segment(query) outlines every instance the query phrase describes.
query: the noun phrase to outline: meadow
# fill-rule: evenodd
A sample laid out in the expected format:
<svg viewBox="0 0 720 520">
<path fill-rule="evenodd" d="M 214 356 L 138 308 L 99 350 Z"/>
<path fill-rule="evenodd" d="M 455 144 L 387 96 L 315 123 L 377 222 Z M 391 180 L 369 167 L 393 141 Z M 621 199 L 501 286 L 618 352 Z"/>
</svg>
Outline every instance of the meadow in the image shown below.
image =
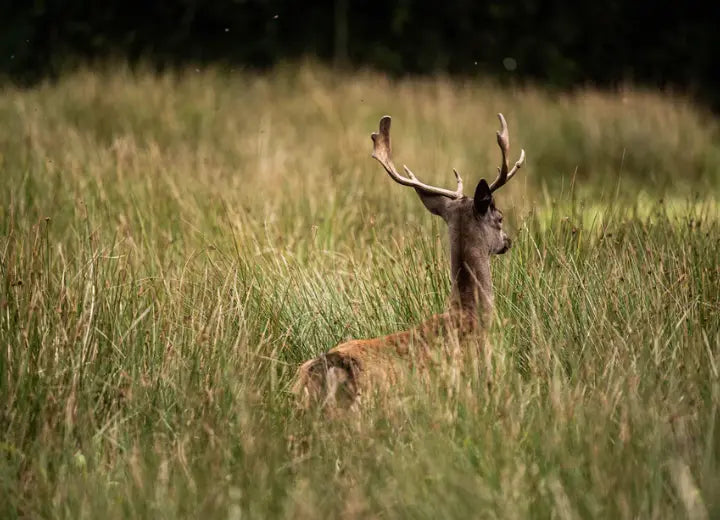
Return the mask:
<svg viewBox="0 0 720 520">
<path fill-rule="evenodd" d="M 282 66 L 264 73 L 203 68 L 161 73 L 110 66 L 78 71 L 30 89 L 0 88 L 0 518 L 17 518 L 715 518 L 720 516 L 720 151 L 720 126 L 715 116 L 681 96 L 629 87 L 609 93 L 588 88 L 565 94 L 530 86 L 509 87 L 480 79 L 393 79 L 371 72 L 339 73 L 311 64 Z M 371 134 L 382 114 L 392 114 L 396 164 L 406 163 L 424 181 L 453 189 L 452 167 L 462 172 L 469 194 L 481 177 L 493 179 L 499 159 L 495 137 L 497 111 L 508 117 L 513 153 L 526 149 L 527 164 L 496 198 L 515 246 L 493 262 L 496 313 L 485 352 L 442 361 L 426 376 L 411 374 L 391 392 L 374 395 L 355 413 L 332 419 L 317 410 L 299 414 L 288 391 L 298 364 L 348 338 L 370 337 L 406 328 L 444 309 L 450 285 L 444 224 L 426 212 L 412 190 L 394 184 L 371 156 Z"/>
</svg>

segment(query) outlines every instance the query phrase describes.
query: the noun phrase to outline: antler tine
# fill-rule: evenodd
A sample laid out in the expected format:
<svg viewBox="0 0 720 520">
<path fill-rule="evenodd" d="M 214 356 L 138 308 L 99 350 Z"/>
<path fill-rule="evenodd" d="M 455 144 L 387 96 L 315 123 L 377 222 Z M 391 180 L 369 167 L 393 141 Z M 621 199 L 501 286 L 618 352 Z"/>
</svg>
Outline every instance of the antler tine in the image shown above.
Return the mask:
<svg viewBox="0 0 720 520">
<path fill-rule="evenodd" d="M 525 155 L 524 148 L 521 152 L 520 157 L 511 170 L 509 168 L 507 156 L 509 152 L 509 134 L 506 121 L 502 113 L 498 113 L 498 117 L 502 128 L 497 133 L 497 141 L 501 151 L 502 159 L 501 165 L 498 169 L 499 173 L 495 181 L 491 184 L 490 189 L 492 193 L 504 185 L 509 179 L 513 177 L 522 166 L 525 160 Z"/>
<path fill-rule="evenodd" d="M 402 185 L 409 186 L 429 194 L 441 195 L 453 199 L 457 199 L 463 197 L 463 182 L 458 172 L 453 169 L 457 182 L 457 189 L 453 191 L 425 184 L 418 180 L 411 170 L 406 166 L 403 167 L 408 177 L 404 177 L 398 173 L 392 161 L 392 153 L 390 135 L 391 117 L 386 115 L 381 118 L 379 124 L 379 132 L 371 134 L 373 145 L 373 150 L 372 157 L 376 159 L 383 167 L 393 180 Z"/>
</svg>

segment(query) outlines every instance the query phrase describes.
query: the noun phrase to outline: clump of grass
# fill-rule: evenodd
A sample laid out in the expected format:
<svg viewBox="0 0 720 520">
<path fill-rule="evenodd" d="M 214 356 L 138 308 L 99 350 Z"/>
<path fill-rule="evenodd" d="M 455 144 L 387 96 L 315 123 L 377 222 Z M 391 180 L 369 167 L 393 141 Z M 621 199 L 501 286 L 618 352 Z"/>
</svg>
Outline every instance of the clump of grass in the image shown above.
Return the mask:
<svg viewBox="0 0 720 520">
<path fill-rule="evenodd" d="M 616 96 L 589 91 L 555 100 L 538 89 L 503 90 L 488 84 L 437 80 L 392 82 L 371 73 L 340 77 L 307 65 L 258 76 L 211 71 L 164 74 L 84 71 L 29 91 L 6 90 L 0 101 L 0 173 L 7 181 L 0 189 L 0 428 L 0 503 L 3 517 L 326 517 L 330 516 L 495 517 L 714 517 L 720 512 L 719 441 L 715 425 L 720 397 L 720 273 L 717 260 L 720 233 L 717 200 L 691 194 L 718 185 L 717 123 L 682 100 L 635 91 Z M 359 413 L 338 421 L 297 414 L 287 393 L 297 363 L 347 338 L 373 336 L 404 328 L 443 308 L 449 286 L 444 231 L 408 192 L 392 184 L 369 158 L 369 136 L 382 112 L 396 115 L 395 146 L 398 157 L 438 185 L 454 165 L 472 182 L 496 165 L 494 111 L 508 115 L 516 147 L 527 148 L 530 163 L 498 198 L 513 229 L 514 249 L 493 263 L 497 316 L 486 353 L 443 358 L 429 374 L 411 374 L 390 394 L 373 395 Z"/>
</svg>

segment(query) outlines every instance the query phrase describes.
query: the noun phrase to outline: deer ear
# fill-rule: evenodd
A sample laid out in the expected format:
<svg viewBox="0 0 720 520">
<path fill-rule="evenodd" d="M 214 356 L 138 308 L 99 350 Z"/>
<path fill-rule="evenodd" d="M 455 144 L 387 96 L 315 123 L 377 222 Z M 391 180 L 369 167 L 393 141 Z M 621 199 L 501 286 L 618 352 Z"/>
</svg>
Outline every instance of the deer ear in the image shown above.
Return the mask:
<svg viewBox="0 0 720 520">
<path fill-rule="evenodd" d="M 477 214 L 482 215 L 486 213 L 492 202 L 492 195 L 490 188 L 485 179 L 481 179 L 476 188 L 474 196 L 474 209 Z"/>
<path fill-rule="evenodd" d="M 434 194 L 428 194 L 416 188 L 416 191 L 424 205 L 430 212 L 441 217 L 447 221 L 448 215 L 448 208 L 450 201 L 447 197 Z"/>
</svg>

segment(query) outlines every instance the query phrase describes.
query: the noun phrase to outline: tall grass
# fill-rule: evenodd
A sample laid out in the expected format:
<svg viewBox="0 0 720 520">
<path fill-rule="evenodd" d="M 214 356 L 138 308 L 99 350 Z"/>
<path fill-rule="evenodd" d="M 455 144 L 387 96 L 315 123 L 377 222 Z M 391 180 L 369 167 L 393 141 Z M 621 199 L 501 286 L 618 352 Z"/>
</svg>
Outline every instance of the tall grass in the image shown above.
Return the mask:
<svg viewBox="0 0 720 520">
<path fill-rule="evenodd" d="M 591 91 L 556 97 L 534 88 L 506 89 L 487 83 L 443 79 L 394 82 L 373 73 L 338 76 L 326 70 L 304 65 L 257 75 L 206 70 L 159 74 L 121 70 L 80 72 L 25 92 L 5 87 L 0 100 L 0 431 L 0 514 L 3 518 L 352 517 L 490 517 L 711 518 L 720 515 L 720 436 L 716 422 L 720 396 L 720 224 L 716 191 L 720 186 L 720 147 L 717 121 L 682 99 L 637 91 L 608 94 Z M 498 160 L 494 136 L 497 110 L 508 117 L 514 149 L 526 148 L 529 165 L 497 196 L 515 239 L 513 250 L 493 262 L 497 314 L 486 353 L 442 359 L 429 375 L 411 374 L 392 393 L 373 396 L 358 413 L 334 420 L 296 412 L 287 391 L 297 364 L 347 338 L 373 336 L 401 329 L 443 309 L 449 286 L 444 229 L 407 190 L 393 184 L 370 158 L 370 133 L 383 113 L 393 114 L 395 155 L 429 182 L 449 186 L 455 166 L 470 185 L 493 172 Z"/>
</svg>

